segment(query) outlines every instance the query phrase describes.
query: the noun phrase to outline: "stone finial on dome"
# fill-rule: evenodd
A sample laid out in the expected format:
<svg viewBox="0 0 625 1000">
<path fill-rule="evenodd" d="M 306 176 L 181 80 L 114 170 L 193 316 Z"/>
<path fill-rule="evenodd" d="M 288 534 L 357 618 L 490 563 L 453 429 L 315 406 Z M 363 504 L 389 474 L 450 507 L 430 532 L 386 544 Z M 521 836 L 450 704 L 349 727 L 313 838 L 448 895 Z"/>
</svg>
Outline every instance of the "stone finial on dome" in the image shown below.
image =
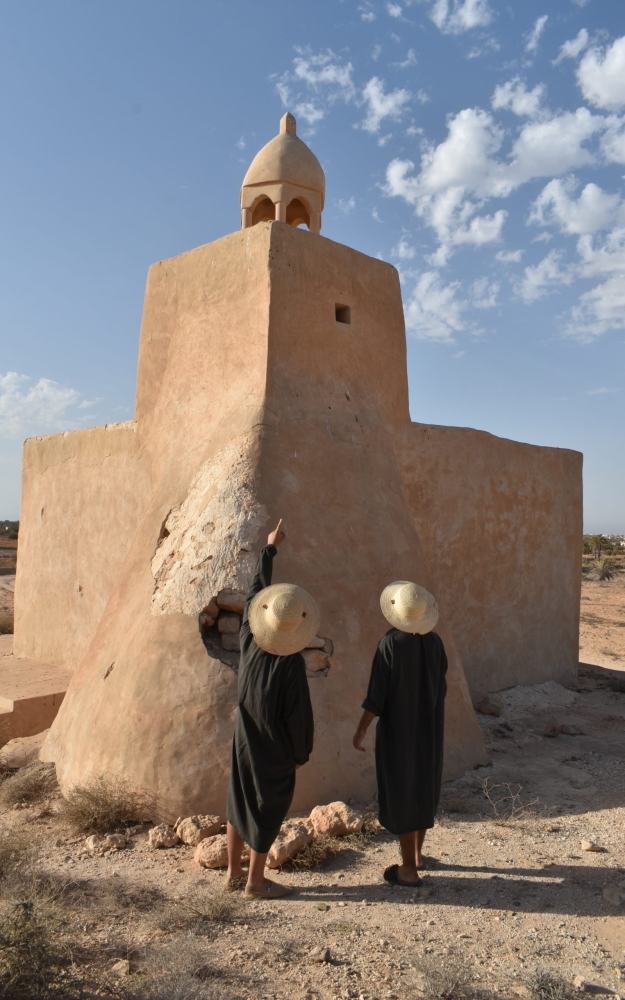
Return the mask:
<svg viewBox="0 0 625 1000">
<path fill-rule="evenodd" d="M 281 221 L 293 226 L 306 225 L 311 232 L 319 234 L 321 227 L 321 213 L 324 207 L 325 191 L 325 176 L 319 161 L 309 148 L 296 134 L 296 119 L 288 111 L 281 119 L 279 133 L 257 153 L 244 178 L 241 193 L 242 228 L 247 228 L 263 221 Z"/>
<path fill-rule="evenodd" d="M 296 120 L 290 112 L 287 112 L 280 121 L 280 134 L 286 133 L 296 135 Z"/>
</svg>

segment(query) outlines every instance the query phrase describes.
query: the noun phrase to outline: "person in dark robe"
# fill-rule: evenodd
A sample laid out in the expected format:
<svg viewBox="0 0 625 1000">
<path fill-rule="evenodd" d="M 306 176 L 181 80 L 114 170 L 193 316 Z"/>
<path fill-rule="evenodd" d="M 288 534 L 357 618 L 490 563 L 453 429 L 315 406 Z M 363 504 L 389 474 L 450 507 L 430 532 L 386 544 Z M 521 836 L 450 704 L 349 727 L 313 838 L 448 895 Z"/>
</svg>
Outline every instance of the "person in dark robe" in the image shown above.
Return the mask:
<svg viewBox="0 0 625 1000">
<path fill-rule="evenodd" d="M 230 780 L 227 800 L 228 888 L 242 887 L 244 878 L 241 863 L 243 844 L 250 846 L 250 861 L 245 894 L 259 898 L 279 898 L 293 892 L 289 886 L 265 878 L 266 857 L 291 805 L 295 786 L 295 770 L 308 762 L 313 745 L 314 722 L 304 660 L 301 652 L 313 638 L 319 626 L 319 613 L 314 600 L 301 588 L 288 584 L 271 585 L 273 560 L 285 536 L 281 519 L 259 557 L 251 587 L 246 600 L 240 633 L 241 652 L 238 680 L 238 707 L 236 715 Z"/>
<path fill-rule="evenodd" d="M 439 800 L 442 775 L 447 658 L 442 640 L 432 631 L 438 619 L 438 608 L 432 595 L 417 585 L 401 581 L 386 587 L 381 598 L 382 611 L 392 627 L 380 641 L 373 661 L 367 695 L 362 705 L 363 713 L 353 740 L 355 749 L 365 751 L 362 743 L 371 722 L 377 716 L 375 755 L 379 805 L 379 819 L 382 826 L 399 837 L 402 864 L 389 866 L 382 875 L 388 883 L 414 886 L 420 883 L 419 871 L 424 868 L 422 849 L 427 829 L 433 828 Z"/>
</svg>

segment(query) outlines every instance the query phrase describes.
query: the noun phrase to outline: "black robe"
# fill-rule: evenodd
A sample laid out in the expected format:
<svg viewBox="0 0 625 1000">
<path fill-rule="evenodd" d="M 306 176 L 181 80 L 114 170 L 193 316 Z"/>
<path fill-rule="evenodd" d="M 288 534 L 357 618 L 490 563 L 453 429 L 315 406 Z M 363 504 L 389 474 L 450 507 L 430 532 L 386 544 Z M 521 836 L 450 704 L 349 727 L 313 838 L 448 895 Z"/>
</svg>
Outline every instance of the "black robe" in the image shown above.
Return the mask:
<svg viewBox="0 0 625 1000">
<path fill-rule="evenodd" d="M 374 658 L 367 696 L 361 707 L 378 716 L 375 752 L 379 799 L 379 817 L 381 825 L 394 834 L 401 834 L 433 827 L 440 794 L 443 758 L 444 712 L 447 660 L 442 640 L 434 632 L 413 635 L 393 628 L 381 639 Z"/>
<path fill-rule="evenodd" d="M 230 780 L 227 803 L 227 819 L 251 848 L 260 853 L 267 852 L 278 833 L 292 802 L 295 784 L 295 765 L 305 765 L 312 750 L 314 728 L 312 708 L 302 653 L 283 656 L 268 654 L 255 643 L 248 621 L 249 604 L 254 595 L 271 584 L 272 562 L 278 550 L 271 544 L 261 551 L 246 602 L 240 634 L 241 651 L 238 684 L 238 707 L 236 715 Z"/>
</svg>

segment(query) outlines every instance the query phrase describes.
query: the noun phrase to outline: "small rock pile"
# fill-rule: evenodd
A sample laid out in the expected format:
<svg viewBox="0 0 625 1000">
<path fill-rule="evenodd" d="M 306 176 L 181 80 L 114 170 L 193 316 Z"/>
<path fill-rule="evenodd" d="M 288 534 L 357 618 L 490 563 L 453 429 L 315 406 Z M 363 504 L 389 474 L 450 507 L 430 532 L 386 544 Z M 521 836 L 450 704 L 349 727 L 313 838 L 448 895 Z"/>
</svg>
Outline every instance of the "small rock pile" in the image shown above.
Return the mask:
<svg viewBox="0 0 625 1000">
<path fill-rule="evenodd" d="M 240 631 L 246 596 L 242 593 L 222 589 L 199 614 L 199 623 L 201 630 L 217 630 L 216 638 L 224 651 L 236 653 L 240 652 Z M 332 640 L 315 636 L 303 653 L 308 676 L 327 675 L 330 665 L 330 657 L 333 652 Z"/>
<path fill-rule="evenodd" d="M 269 868 L 278 868 L 317 838 L 322 836 L 339 837 L 361 832 L 363 824 L 363 816 L 343 802 L 337 801 L 327 805 L 315 807 L 307 818 L 294 818 L 285 820 L 268 854 L 267 864 Z M 210 868 L 226 867 L 228 862 L 226 835 L 221 834 L 204 839 L 197 847 L 194 858 L 200 866 Z M 249 858 L 249 849 L 246 845 L 243 860 Z"/>
</svg>

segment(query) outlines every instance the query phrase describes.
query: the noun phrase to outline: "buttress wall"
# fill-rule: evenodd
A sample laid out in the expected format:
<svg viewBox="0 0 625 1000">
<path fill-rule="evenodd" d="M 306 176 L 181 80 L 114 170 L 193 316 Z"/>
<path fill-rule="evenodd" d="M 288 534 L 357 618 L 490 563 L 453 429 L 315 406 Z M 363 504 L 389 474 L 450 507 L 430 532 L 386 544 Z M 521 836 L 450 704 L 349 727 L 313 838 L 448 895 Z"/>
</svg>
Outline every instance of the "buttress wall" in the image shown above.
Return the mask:
<svg viewBox="0 0 625 1000">
<path fill-rule="evenodd" d="M 38 659 L 74 671 L 102 617 L 150 492 L 150 458 L 138 448 L 136 423 L 130 422 L 30 439 L 25 442 L 23 455 L 21 521 L 18 569 L 16 577 L 14 655 Z"/>
<path fill-rule="evenodd" d="M 582 527 L 582 454 L 570 450 L 534 446 L 503 439 L 481 431 L 414 423 L 403 429 L 397 440 L 406 496 L 431 569 L 434 591 L 453 631 L 473 695 L 479 695 L 519 684 L 528 685 L 552 680 L 568 685 L 574 680 L 579 657 L 580 562 Z"/>
</svg>

